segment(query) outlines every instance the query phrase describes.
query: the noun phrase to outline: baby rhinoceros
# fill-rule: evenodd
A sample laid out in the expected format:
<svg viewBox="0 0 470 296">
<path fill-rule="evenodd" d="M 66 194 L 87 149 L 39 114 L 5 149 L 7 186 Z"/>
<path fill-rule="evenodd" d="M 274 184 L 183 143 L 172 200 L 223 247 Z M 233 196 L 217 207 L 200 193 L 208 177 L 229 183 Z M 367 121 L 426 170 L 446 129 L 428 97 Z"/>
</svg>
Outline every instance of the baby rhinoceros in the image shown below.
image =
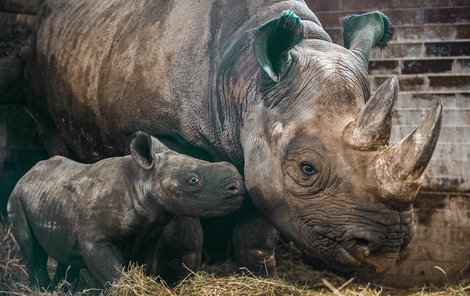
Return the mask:
<svg viewBox="0 0 470 296">
<path fill-rule="evenodd" d="M 224 215 L 241 207 L 245 190 L 242 178 L 234 166 L 225 162 L 211 163 L 176 153 L 145 133 L 139 131 L 130 144 L 131 156 L 108 158 L 93 164 L 81 164 L 60 156 L 56 156 L 35 165 L 18 183 L 11 194 L 8 204 L 8 212 L 14 235 L 27 268 L 30 283 L 45 288 L 52 288 L 67 275 L 67 281 L 76 282 L 80 268 L 87 268 L 101 285 L 120 279 L 122 269 L 131 261 L 138 261 L 141 251 L 158 236 L 174 216 L 207 217 Z M 48 255 L 57 260 L 58 264 L 55 276 L 51 284 L 47 269 Z"/>
</svg>

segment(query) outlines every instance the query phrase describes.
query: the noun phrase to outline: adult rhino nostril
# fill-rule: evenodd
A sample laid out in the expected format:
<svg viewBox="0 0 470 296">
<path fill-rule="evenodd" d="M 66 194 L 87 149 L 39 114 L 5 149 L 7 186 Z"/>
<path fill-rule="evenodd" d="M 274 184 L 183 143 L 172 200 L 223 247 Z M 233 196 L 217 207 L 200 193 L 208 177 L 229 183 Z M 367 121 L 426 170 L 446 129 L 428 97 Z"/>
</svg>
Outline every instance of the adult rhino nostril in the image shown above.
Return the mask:
<svg viewBox="0 0 470 296">
<path fill-rule="evenodd" d="M 368 257 L 370 254 L 371 250 L 371 246 L 369 241 L 364 239 L 359 238 L 355 238 L 351 247 L 353 249 L 357 252 L 365 257 Z"/>
</svg>

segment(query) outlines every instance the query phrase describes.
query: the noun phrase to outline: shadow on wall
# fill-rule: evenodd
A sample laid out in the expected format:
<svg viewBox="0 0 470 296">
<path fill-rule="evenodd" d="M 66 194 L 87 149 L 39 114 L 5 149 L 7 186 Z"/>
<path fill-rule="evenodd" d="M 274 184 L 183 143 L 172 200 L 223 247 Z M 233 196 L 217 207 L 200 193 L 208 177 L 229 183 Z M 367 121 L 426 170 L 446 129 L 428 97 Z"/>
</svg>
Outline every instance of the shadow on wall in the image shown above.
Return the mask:
<svg viewBox="0 0 470 296">
<path fill-rule="evenodd" d="M 23 62 L 11 56 L 0 57 L 0 216 L 6 215 L 6 206 L 8 198 L 17 181 L 21 178 L 23 174 L 39 161 L 48 157 L 46 152 L 36 130 L 34 122 L 25 109 L 24 86 L 22 78 L 23 76 Z"/>
<path fill-rule="evenodd" d="M 43 147 L 36 131 L 34 123 L 25 110 L 23 105 L 17 104 L 0 104 L 0 212 L 3 216 L 6 212 L 6 206 L 8 198 L 16 183 L 26 172 L 40 160 L 48 158 L 48 155 Z"/>
<path fill-rule="evenodd" d="M 0 217 L 6 213 L 6 206 L 9 195 L 19 179 L 27 171 L 40 160 L 47 158 L 48 156 L 39 137 L 35 123 L 26 110 L 24 75 L 24 61 L 29 51 L 31 28 L 35 19 L 34 15 L 18 14 L 14 10 L 18 8 L 18 1 L 0 1 Z M 30 1 L 32 6 L 38 4 L 42 1 Z"/>
</svg>

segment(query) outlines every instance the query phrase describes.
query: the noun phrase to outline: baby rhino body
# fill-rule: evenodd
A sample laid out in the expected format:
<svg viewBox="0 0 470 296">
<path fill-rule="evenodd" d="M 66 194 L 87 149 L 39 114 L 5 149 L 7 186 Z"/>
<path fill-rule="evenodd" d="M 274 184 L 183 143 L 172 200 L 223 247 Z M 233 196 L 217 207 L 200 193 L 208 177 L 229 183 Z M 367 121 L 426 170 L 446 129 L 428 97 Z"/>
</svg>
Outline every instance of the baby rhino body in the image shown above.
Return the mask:
<svg viewBox="0 0 470 296">
<path fill-rule="evenodd" d="M 244 186 L 241 177 L 234 166 L 225 162 L 209 163 L 176 153 L 146 134 L 139 131 L 131 143 L 131 156 L 111 158 L 89 165 L 82 164 L 57 156 L 37 164 L 18 182 L 9 199 L 8 212 L 13 231 L 26 265 L 31 283 L 45 288 L 50 287 L 51 282 L 47 272 L 47 260 L 49 255 L 59 262 L 53 284 L 67 277 L 68 281 L 76 282 L 80 268 L 86 267 L 102 285 L 120 278 L 121 271 L 131 260 L 154 266 L 155 244 L 173 216 L 206 217 L 224 215 L 239 208 L 243 200 Z M 182 258 L 172 258 L 173 262 L 180 262 L 185 254 L 179 254 Z M 195 232 L 193 240 L 202 240 Z M 196 255 L 191 259 L 197 261 L 201 258 Z"/>
</svg>

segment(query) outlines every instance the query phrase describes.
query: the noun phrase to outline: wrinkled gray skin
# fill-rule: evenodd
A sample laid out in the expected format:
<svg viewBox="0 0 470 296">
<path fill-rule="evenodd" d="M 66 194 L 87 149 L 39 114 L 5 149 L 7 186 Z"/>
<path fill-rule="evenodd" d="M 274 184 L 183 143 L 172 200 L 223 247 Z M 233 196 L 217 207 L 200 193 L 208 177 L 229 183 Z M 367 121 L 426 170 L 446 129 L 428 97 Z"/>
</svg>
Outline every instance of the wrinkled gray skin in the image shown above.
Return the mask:
<svg viewBox="0 0 470 296">
<path fill-rule="evenodd" d="M 109 158 L 87 166 L 59 156 L 40 162 L 24 175 L 11 194 L 8 204 L 8 213 L 13 232 L 26 265 L 31 284 L 44 288 L 51 288 L 66 277 L 69 282 L 76 283 L 80 268 L 86 268 L 103 285 L 118 279 L 123 269 L 130 260 L 149 265 L 149 271 L 170 276 L 170 282 L 187 273 L 187 268 L 197 269 L 200 263 L 200 254 L 202 246 L 202 232 L 193 232 L 187 243 L 193 250 L 174 243 L 171 233 L 184 234 L 170 224 L 174 215 L 193 217 L 208 217 L 224 215 L 241 207 L 245 190 L 242 178 L 234 166 L 226 162 L 210 163 L 180 154 L 170 150 L 140 131 L 131 142 L 131 156 Z M 52 284 L 47 272 L 47 261 L 49 255 L 59 262 Z M 156 247 L 163 248 L 172 244 L 173 254 L 164 254 L 155 261 Z M 190 218 L 177 218 L 182 221 Z"/>
<path fill-rule="evenodd" d="M 255 271 L 275 273 L 274 247 L 277 241 L 278 231 L 330 265 L 342 270 L 370 264 L 378 271 L 384 271 L 396 262 L 399 251 L 408 244 L 414 233 L 412 203 L 419 187 L 422 173 L 430 158 L 439 132 L 442 105 L 435 105 L 419 129 L 396 146 L 387 146 L 393 107 L 398 91 L 397 78 L 390 78 L 375 95 L 371 96 L 367 78 L 368 51 L 383 35 L 383 17 L 376 13 L 371 18 L 377 25 L 365 30 L 353 21 L 346 37 L 350 45 L 348 49 L 334 44 L 303 1 L 215 1 L 180 1 L 78 0 L 74 1 L 47 1 L 38 17 L 38 27 L 28 68 L 28 77 L 38 103 L 48 110 L 67 145 L 77 158 L 87 161 L 124 153 L 126 138 L 138 128 L 160 138 L 170 147 L 199 158 L 215 161 L 224 160 L 235 164 L 244 177 L 250 199 L 243 207 L 233 229 L 229 227 L 221 232 L 233 232 L 233 246 L 239 264 Z M 296 13 L 280 16 L 285 9 Z"/>
</svg>

